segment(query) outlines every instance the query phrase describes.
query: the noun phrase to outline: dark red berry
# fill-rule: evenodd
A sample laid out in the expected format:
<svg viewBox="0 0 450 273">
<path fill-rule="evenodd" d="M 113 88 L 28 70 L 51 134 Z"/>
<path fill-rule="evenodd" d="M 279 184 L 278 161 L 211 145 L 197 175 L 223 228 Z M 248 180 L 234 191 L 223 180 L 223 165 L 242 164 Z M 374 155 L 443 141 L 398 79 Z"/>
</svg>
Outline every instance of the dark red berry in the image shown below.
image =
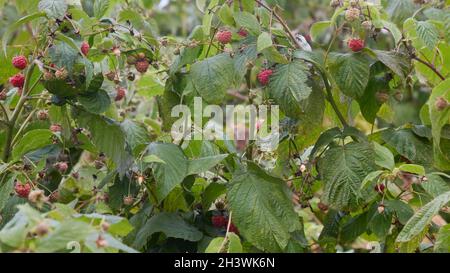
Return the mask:
<svg viewBox="0 0 450 273">
<path fill-rule="evenodd" d="M 18 69 L 22 70 L 26 68 L 28 64 L 28 62 L 25 56 L 21 55 L 13 58 L 12 61 L 13 66 L 17 68 Z"/>
<path fill-rule="evenodd" d="M 224 216 L 218 215 L 214 215 L 216 216 L 212 216 L 211 220 L 214 227 L 219 228 L 223 228 L 223 227 L 227 226 L 228 221 L 227 220 Z"/>
<path fill-rule="evenodd" d="M 29 194 L 31 190 L 31 186 L 29 183 L 23 184 L 19 182 L 16 182 L 15 187 L 16 188 L 14 188 L 17 195 L 22 198 L 28 198 Z"/>
<path fill-rule="evenodd" d="M 23 74 L 19 73 L 9 78 L 9 81 L 12 86 L 19 88 L 23 88 L 25 80 L 25 78 Z"/>
<path fill-rule="evenodd" d="M 232 38 L 232 32 L 228 30 L 222 30 L 218 32 L 215 37 L 216 37 L 217 41 L 218 41 L 222 44 L 227 44 L 231 42 Z"/>
<path fill-rule="evenodd" d="M 88 43 L 87 42 L 83 42 L 81 45 L 81 49 L 80 47 L 82 54 L 83 52 L 83 55 L 87 56 L 90 50 L 90 47 Z"/>
<path fill-rule="evenodd" d="M 383 194 L 385 190 L 385 185 L 383 184 L 377 184 L 374 189 L 376 191 L 380 194 Z"/>
<path fill-rule="evenodd" d="M 355 39 L 351 38 L 353 39 L 349 39 L 347 43 L 348 47 L 354 52 L 358 52 L 362 50 L 365 46 L 365 44 L 364 40 L 360 39 Z"/>
<path fill-rule="evenodd" d="M 270 78 L 273 73 L 274 72 L 270 69 L 268 69 L 261 71 L 257 76 L 258 80 L 261 84 L 265 86 L 266 85 L 270 82 Z"/>
</svg>

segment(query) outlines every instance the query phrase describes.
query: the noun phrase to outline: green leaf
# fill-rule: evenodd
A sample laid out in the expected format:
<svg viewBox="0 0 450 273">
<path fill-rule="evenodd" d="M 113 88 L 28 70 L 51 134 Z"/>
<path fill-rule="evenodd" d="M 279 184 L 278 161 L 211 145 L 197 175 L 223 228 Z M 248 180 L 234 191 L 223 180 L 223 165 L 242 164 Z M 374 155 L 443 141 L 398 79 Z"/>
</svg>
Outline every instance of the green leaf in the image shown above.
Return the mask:
<svg viewBox="0 0 450 273">
<path fill-rule="evenodd" d="M 364 55 L 360 53 L 354 53 L 352 54 L 336 54 L 335 57 L 334 62 L 331 63 L 330 68 L 334 78 L 340 90 L 346 95 L 353 98 L 358 98 L 363 95 L 369 80 L 370 72 L 370 63 Z"/>
<path fill-rule="evenodd" d="M 145 224 L 138 233 L 134 242 L 133 246 L 137 249 L 141 249 L 146 243 L 149 238 L 155 233 L 162 232 L 168 237 L 173 238 L 177 238 L 193 242 L 197 242 L 202 239 L 203 235 L 199 230 L 185 221 L 181 216 L 176 213 L 169 213 L 163 212 L 154 216 L 149 220 Z"/>
<path fill-rule="evenodd" d="M 373 142 L 375 153 L 375 163 L 379 166 L 385 168 L 389 170 L 393 170 L 395 166 L 394 156 L 393 155 L 391 151 L 387 148 L 375 142 Z"/>
<path fill-rule="evenodd" d="M 398 0 L 394 1 L 388 1 L 388 5 L 386 9 L 386 11 L 389 15 L 390 19 L 399 25 L 403 25 L 401 24 L 414 13 L 415 7 L 412 1 L 408 0 Z"/>
<path fill-rule="evenodd" d="M 434 251 L 437 253 L 450 253 L 450 224 L 444 225 L 446 226 L 441 227 L 437 235 L 437 238 L 434 247 Z"/>
<path fill-rule="evenodd" d="M 384 209 L 386 210 L 382 213 L 375 212 L 372 218 L 370 219 L 369 226 L 368 226 L 370 229 L 378 238 L 383 239 L 388 235 L 392 220 L 392 213 L 389 209 Z"/>
<path fill-rule="evenodd" d="M 87 128 L 92 134 L 92 138 L 93 142 L 98 149 L 112 159 L 113 161 L 119 169 L 119 173 L 123 173 L 126 169 L 129 162 L 130 155 L 126 152 L 125 146 L 126 142 L 125 135 L 118 123 L 112 120 L 102 116 L 93 114 L 86 112 L 82 112 L 76 117 L 80 127 Z"/>
<path fill-rule="evenodd" d="M 333 147 L 329 149 L 319 161 L 319 172 L 325 184 L 322 202 L 329 204 L 332 208 L 339 209 L 355 209 L 359 205 L 365 201 L 362 197 L 363 194 L 360 190 L 362 182 L 368 174 L 375 170 L 374 152 L 372 146 L 367 143 L 357 143 L 353 142 L 342 146 Z"/>
<path fill-rule="evenodd" d="M 212 20 L 215 14 L 213 8 L 214 8 L 218 5 L 219 1 L 220 0 L 211 0 L 206 10 L 206 12 L 203 17 L 203 22 L 202 20 L 204 34 L 207 36 L 209 36 L 211 32 L 211 26 Z"/>
<path fill-rule="evenodd" d="M 420 184 L 428 194 L 429 194 L 434 198 L 446 192 L 450 191 L 450 185 L 442 178 L 437 174 L 432 173 L 434 174 L 427 174 L 426 177 L 428 179 Z"/>
<path fill-rule="evenodd" d="M 389 30 L 393 37 L 396 45 L 401 41 L 402 37 L 402 33 L 398 27 L 393 23 L 389 21 L 383 20 L 381 20 L 382 23 L 385 28 Z"/>
<path fill-rule="evenodd" d="M 247 170 L 238 172 L 234 174 L 228 190 L 228 200 L 232 212 L 233 221 L 239 229 L 242 235 L 251 243 L 261 250 L 273 252 L 279 252 L 285 249 L 291 236 L 290 233 L 301 229 L 299 218 L 295 212 L 291 201 L 291 197 L 285 183 L 280 179 L 271 176 L 254 163 L 248 162 Z"/>
<path fill-rule="evenodd" d="M 361 184 L 361 187 L 359 188 L 363 189 L 375 181 L 380 175 L 384 173 L 384 171 L 378 170 L 370 173 L 365 177 Z"/>
<path fill-rule="evenodd" d="M 224 160 L 228 155 L 229 154 L 221 154 L 223 155 L 218 155 L 205 157 L 197 159 L 191 160 L 189 161 L 188 166 L 188 175 L 199 174 L 207 171 L 214 167 Z"/>
<path fill-rule="evenodd" d="M 436 27 L 436 26 L 428 21 L 420 21 L 418 22 L 417 23 L 417 34 L 418 36 L 430 50 L 433 50 L 439 40 L 439 32 Z"/>
<path fill-rule="evenodd" d="M 79 56 L 79 50 L 78 50 L 74 48 L 70 45 L 63 41 L 60 41 L 56 43 L 49 49 L 49 55 L 51 59 L 52 63 L 54 63 L 57 67 L 61 68 L 65 68 L 71 73 L 76 62 Z M 59 91 L 63 93 L 63 90 Z"/>
<path fill-rule="evenodd" d="M 257 41 L 257 50 L 258 52 L 262 52 L 263 50 L 272 46 L 273 45 L 272 38 L 270 34 L 266 32 L 264 32 L 260 34 Z"/>
<path fill-rule="evenodd" d="M 402 201 L 398 200 L 385 200 L 384 203 L 385 207 L 393 211 L 396 215 L 398 219 L 401 224 L 405 225 L 410 218 L 414 215 L 414 212 L 412 208 L 406 203 Z"/>
<path fill-rule="evenodd" d="M 23 156 L 28 153 L 52 144 L 52 138 L 53 134 L 52 131 L 45 129 L 38 129 L 27 132 L 14 147 L 12 152 L 12 156 L 14 160 L 19 160 Z"/>
<path fill-rule="evenodd" d="M 229 233 L 228 236 L 228 253 L 243 253 L 243 249 L 240 238 L 239 236 L 233 233 Z"/>
<path fill-rule="evenodd" d="M 387 143 L 388 146 L 393 148 L 401 155 L 405 157 L 411 161 L 422 165 L 426 167 L 430 166 L 433 160 L 432 155 L 429 151 L 433 148 L 426 143 L 425 143 L 415 135 L 411 130 L 407 129 L 400 129 L 398 130 L 388 129 L 383 131 L 381 135 L 383 140 Z"/>
<path fill-rule="evenodd" d="M 397 52 L 389 51 L 373 50 L 377 59 L 385 65 L 401 78 L 404 79 L 407 75 L 409 71 L 410 67 L 407 56 Z"/>
<path fill-rule="evenodd" d="M 225 194 L 227 190 L 225 185 L 223 184 L 215 183 L 213 182 L 208 185 L 202 195 L 202 204 L 204 208 L 209 208 L 214 201 L 221 196 Z"/>
<path fill-rule="evenodd" d="M 4 53 L 5 56 L 7 56 L 7 46 L 10 41 L 11 38 L 16 30 L 20 27 L 34 20 L 45 16 L 45 12 L 37 12 L 39 13 L 34 13 L 23 17 L 16 21 L 6 28 L 5 32 L 4 32 L 1 41 L 2 39 L 2 46 Z"/>
<path fill-rule="evenodd" d="M 447 192 L 441 195 L 440 195 L 430 202 L 421 208 L 406 224 L 402 230 L 399 234 L 396 240 L 398 242 L 407 242 L 411 240 L 425 230 L 425 229 L 431 222 L 433 217 L 438 213 L 441 208 L 447 204 L 450 200 L 450 192 Z"/>
<path fill-rule="evenodd" d="M 320 37 L 327 29 L 331 27 L 331 21 L 320 21 L 313 24 L 312 25 L 310 29 L 310 33 L 312 41 L 317 42 Z"/>
<path fill-rule="evenodd" d="M 205 251 L 205 253 L 219 253 L 221 246 L 222 246 L 225 239 L 224 237 L 217 237 L 210 241 L 210 242 Z"/>
<path fill-rule="evenodd" d="M 307 85 L 309 75 L 309 71 L 305 63 L 300 60 L 296 60 L 286 65 L 278 65 L 270 79 L 269 87 L 270 91 L 270 95 L 280 106 L 281 110 L 285 112 L 286 115 L 293 117 L 297 116 L 301 113 L 300 102 L 307 99 L 310 95 L 312 91 L 311 87 Z"/>
<path fill-rule="evenodd" d="M 413 164 L 404 164 L 400 166 L 399 165 L 398 169 L 404 172 L 406 172 L 419 175 L 425 175 L 425 171 L 424 167 L 419 165 Z"/>
<path fill-rule="evenodd" d="M 88 224 L 80 221 L 70 220 L 65 220 L 52 232 L 47 236 L 37 241 L 37 245 L 36 252 L 47 253 L 55 252 L 59 250 L 65 250 L 68 243 L 73 241 L 80 242 L 84 240 L 90 233 L 95 232 L 95 229 Z"/>
<path fill-rule="evenodd" d="M 147 131 L 144 127 L 129 119 L 125 119 L 121 124 L 121 127 L 124 132 L 126 132 L 126 139 L 127 143 L 131 148 L 132 152 L 133 151 L 140 146 L 144 145 L 146 146 L 149 142 L 150 141 L 149 136 Z"/>
<path fill-rule="evenodd" d="M 103 17 L 106 13 L 109 8 L 109 0 L 95 0 L 93 7 L 95 17 L 96 17 L 99 19 Z"/>
<path fill-rule="evenodd" d="M 78 95 L 78 100 L 83 107 L 88 111 L 95 114 L 99 114 L 103 113 L 108 110 L 111 104 L 111 102 L 110 98 L 108 94 L 105 90 L 100 89 L 99 91 L 83 94 Z"/>
<path fill-rule="evenodd" d="M 161 159 L 155 155 L 148 155 L 143 158 L 143 162 L 148 163 L 160 163 L 165 164 L 165 162 Z"/>
<path fill-rule="evenodd" d="M 261 31 L 260 29 L 260 25 L 256 17 L 252 14 L 244 11 L 245 12 L 238 12 L 234 14 L 234 18 L 237 25 L 246 29 L 252 34 L 255 35 L 259 35 Z"/>
<path fill-rule="evenodd" d="M 220 54 L 196 63 L 192 65 L 191 70 L 192 82 L 196 90 L 206 102 L 216 104 L 222 103 L 225 97 L 226 93 L 234 79 L 234 66 L 233 61 L 229 54 Z"/>
<path fill-rule="evenodd" d="M 67 5 L 66 0 L 41 0 L 38 5 L 38 7 L 40 11 L 44 11 L 46 13 L 48 17 L 54 18 L 58 18 L 60 19 L 64 17 L 68 8 L 68 3 Z"/>
<path fill-rule="evenodd" d="M 177 185 L 181 184 L 184 179 L 187 175 L 188 169 L 188 161 L 180 147 L 173 144 L 153 143 L 148 146 L 148 154 L 157 156 L 166 163 L 156 163 L 153 169 L 156 181 L 156 196 L 160 203 Z"/>
<path fill-rule="evenodd" d="M 7 202 L 9 198 L 11 193 L 13 192 L 14 186 L 15 175 L 11 175 L 13 176 L 7 176 L 5 180 L 7 180 L 5 182 L 0 184 L 0 213 Z M 1 173 L 3 178 L 3 175 L 1 171 L 0 170 L 0 175 Z"/>
</svg>

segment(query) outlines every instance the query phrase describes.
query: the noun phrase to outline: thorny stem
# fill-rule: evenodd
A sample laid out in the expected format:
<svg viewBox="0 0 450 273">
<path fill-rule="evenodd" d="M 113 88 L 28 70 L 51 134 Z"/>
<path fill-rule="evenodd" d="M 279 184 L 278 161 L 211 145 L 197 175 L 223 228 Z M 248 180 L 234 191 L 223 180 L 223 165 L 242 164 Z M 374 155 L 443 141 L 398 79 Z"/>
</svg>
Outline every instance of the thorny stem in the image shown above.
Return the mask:
<svg viewBox="0 0 450 273">
<path fill-rule="evenodd" d="M 228 221 L 226 233 L 223 241 L 218 251 L 218 253 L 221 253 L 223 250 L 225 246 L 228 241 L 228 237 L 230 228 L 232 222 L 231 218 L 232 220 L 232 212 L 230 212 Z"/>
<path fill-rule="evenodd" d="M 25 79 L 22 96 L 20 98 L 10 119 L 8 123 L 4 148 L 2 158 L 3 162 L 7 162 L 9 158 L 11 152 L 14 128 L 16 123 L 25 104 L 27 100 L 27 96 L 30 91 L 37 83 L 33 84 L 32 88 L 29 88 L 32 75 L 35 67 L 35 63 L 32 63 L 28 69 Z"/>
<path fill-rule="evenodd" d="M 296 48 L 301 48 L 301 46 L 299 42 L 295 37 L 293 33 L 287 24 L 279 14 L 277 13 L 271 8 L 261 1 L 259 0 L 255 0 L 256 3 L 267 10 L 273 14 L 273 15 L 282 26 L 285 30 L 289 36 L 292 41 L 293 41 Z"/>
<path fill-rule="evenodd" d="M 434 65 L 428 62 L 423 60 L 416 56 L 414 56 L 411 58 L 423 64 L 432 70 L 440 79 L 444 81 L 445 79 L 445 77 L 438 71 Z"/>
<path fill-rule="evenodd" d="M 346 120 L 340 111 L 333 97 L 332 90 L 325 72 L 321 71 L 320 71 L 325 87 L 327 95 L 327 99 L 328 101 L 331 105 L 338 118 L 344 127 L 348 127 L 349 126 Z"/>
</svg>

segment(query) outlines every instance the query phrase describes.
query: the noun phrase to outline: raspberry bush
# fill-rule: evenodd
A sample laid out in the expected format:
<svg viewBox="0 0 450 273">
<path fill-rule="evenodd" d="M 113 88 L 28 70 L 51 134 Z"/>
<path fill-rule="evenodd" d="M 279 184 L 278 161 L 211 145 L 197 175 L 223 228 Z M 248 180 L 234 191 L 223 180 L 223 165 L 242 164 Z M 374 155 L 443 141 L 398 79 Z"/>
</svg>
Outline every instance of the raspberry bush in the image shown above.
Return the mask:
<svg viewBox="0 0 450 273">
<path fill-rule="evenodd" d="M 163 1 L 127 0 L 43 0 L 37 1 L 11 0 L 0 2 L 0 29 L 2 45 L 0 70 L 0 252 L 217 252 L 221 253 L 244 252 L 450 252 L 450 149 L 450 9 L 448 1 L 376 0 L 271 1 L 255 0 Z M 176 121 L 171 114 L 173 108 L 182 104 L 194 110 L 198 96 L 205 104 L 253 106 L 278 105 L 280 110 L 280 138 L 276 150 L 265 150 L 250 138 L 244 125 L 235 129 L 234 134 L 244 135 L 244 139 L 234 140 L 173 138 L 171 130 Z M 269 120 L 257 120 L 256 126 L 259 131 Z M 207 123 L 201 118 L 194 124 L 201 127 Z M 270 142 L 273 133 L 263 137 Z"/>
</svg>

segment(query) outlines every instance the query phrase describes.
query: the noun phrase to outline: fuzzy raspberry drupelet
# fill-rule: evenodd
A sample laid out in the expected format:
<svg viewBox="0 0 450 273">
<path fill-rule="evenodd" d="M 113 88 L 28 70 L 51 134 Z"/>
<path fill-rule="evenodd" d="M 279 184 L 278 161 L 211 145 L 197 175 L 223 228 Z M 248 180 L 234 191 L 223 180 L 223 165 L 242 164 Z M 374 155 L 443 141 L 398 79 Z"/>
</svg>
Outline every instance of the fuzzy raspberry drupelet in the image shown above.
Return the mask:
<svg viewBox="0 0 450 273">
<path fill-rule="evenodd" d="M 273 70 L 269 69 L 268 69 L 261 71 L 257 76 L 258 80 L 261 84 L 265 86 L 266 85 L 270 82 L 270 78 L 273 73 Z"/>
<path fill-rule="evenodd" d="M 23 184 L 17 181 L 14 188 L 17 195 L 22 198 L 28 198 L 29 194 L 31 190 L 31 186 L 29 183 Z"/>
<path fill-rule="evenodd" d="M 247 37 L 249 33 L 248 32 L 246 29 L 242 28 L 240 29 L 239 29 L 238 33 L 237 31 L 238 35 L 240 35 L 242 37 Z"/>
<path fill-rule="evenodd" d="M 69 167 L 67 163 L 65 162 L 59 162 L 55 164 L 56 169 L 61 173 L 65 173 L 67 171 Z"/>
<path fill-rule="evenodd" d="M 220 215 L 214 215 L 216 216 L 212 216 L 211 221 L 214 227 L 218 228 L 222 228 L 226 226 L 228 222 L 226 218 L 224 216 Z"/>
<path fill-rule="evenodd" d="M 18 69 L 22 70 L 26 68 L 28 64 L 28 62 L 25 56 L 21 55 L 13 58 L 12 61 L 13 66 L 17 68 Z"/>
<path fill-rule="evenodd" d="M 357 38 L 351 38 L 353 39 L 349 39 L 347 43 L 348 47 L 354 52 L 358 52 L 362 50 L 365 46 L 365 44 L 364 40 Z"/>
<path fill-rule="evenodd" d="M 231 42 L 232 38 L 232 32 L 228 30 L 222 30 L 218 32 L 215 37 L 221 44 L 227 44 Z"/>
<path fill-rule="evenodd" d="M 87 56 L 90 50 L 90 47 L 88 43 L 84 41 L 83 43 L 82 41 L 81 47 L 81 49 L 80 47 L 82 54 L 83 52 L 83 55 Z"/>
<path fill-rule="evenodd" d="M 141 59 L 143 60 L 138 60 L 135 65 L 136 70 L 141 73 L 146 73 L 148 69 L 150 64 L 149 63 L 146 59 Z"/>
<path fill-rule="evenodd" d="M 121 101 L 126 95 L 126 89 L 122 87 L 119 87 L 117 90 L 117 95 L 116 93 L 115 101 Z"/>
<path fill-rule="evenodd" d="M 21 73 L 15 75 L 10 78 L 9 79 L 10 84 L 15 87 L 19 88 L 23 88 L 25 80 L 25 78 L 23 74 Z"/>
<path fill-rule="evenodd" d="M 57 124 L 53 124 L 50 126 L 50 130 L 55 133 L 63 131 L 62 130 L 62 129 L 61 125 Z"/>
</svg>

